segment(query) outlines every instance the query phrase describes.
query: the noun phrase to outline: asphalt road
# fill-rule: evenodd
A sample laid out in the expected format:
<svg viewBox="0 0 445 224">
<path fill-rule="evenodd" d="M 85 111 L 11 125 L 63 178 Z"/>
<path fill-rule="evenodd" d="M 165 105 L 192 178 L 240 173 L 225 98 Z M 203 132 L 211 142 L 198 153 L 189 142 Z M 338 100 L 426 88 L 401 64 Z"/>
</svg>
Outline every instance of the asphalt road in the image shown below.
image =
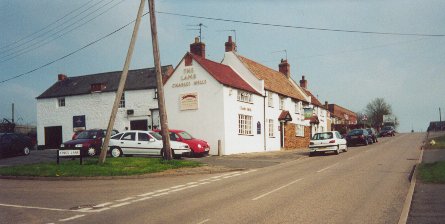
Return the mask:
<svg viewBox="0 0 445 224">
<path fill-rule="evenodd" d="M 379 143 L 367 146 L 349 148 L 348 152 L 336 155 L 305 157 L 268 167 L 226 173 L 140 179 L 118 180 L 63 181 L 0 180 L 0 223 L 189 223 L 193 224 L 216 223 L 397 223 L 410 185 L 409 178 L 412 169 L 420 155 L 419 148 L 425 135 L 421 133 L 400 134 L 395 137 L 381 139 Z"/>
</svg>

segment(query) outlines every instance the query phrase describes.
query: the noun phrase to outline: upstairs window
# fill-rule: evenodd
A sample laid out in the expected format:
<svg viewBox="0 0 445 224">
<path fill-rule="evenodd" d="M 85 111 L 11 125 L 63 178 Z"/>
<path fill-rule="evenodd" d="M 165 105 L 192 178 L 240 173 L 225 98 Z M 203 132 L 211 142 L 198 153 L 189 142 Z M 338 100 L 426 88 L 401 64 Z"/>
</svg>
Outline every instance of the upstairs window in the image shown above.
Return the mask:
<svg viewBox="0 0 445 224">
<path fill-rule="evenodd" d="M 295 101 L 295 113 L 298 114 L 302 114 L 302 103 L 297 101 Z"/>
<path fill-rule="evenodd" d="M 93 83 L 95 84 L 91 84 L 91 92 L 93 93 L 98 92 L 102 92 L 105 88 L 105 84 L 101 83 Z"/>
<path fill-rule="evenodd" d="M 119 108 L 125 108 L 125 92 L 123 92 L 122 95 L 119 105 Z"/>
<path fill-rule="evenodd" d="M 272 92 L 268 92 L 267 96 L 268 98 L 268 102 L 267 100 L 268 104 L 269 107 L 273 107 L 273 93 Z"/>
<path fill-rule="evenodd" d="M 279 108 L 281 110 L 285 110 L 285 97 L 281 96 L 280 95 Z"/>
<path fill-rule="evenodd" d="M 248 92 L 238 90 L 237 99 L 237 100 L 241 102 L 252 103 L 252 94 Z"/>
<path fill-rule="evenodd" d="M 65 107 L 65 98 L 58 98 L 58 106 L 61 107 Z"/>
</svg>

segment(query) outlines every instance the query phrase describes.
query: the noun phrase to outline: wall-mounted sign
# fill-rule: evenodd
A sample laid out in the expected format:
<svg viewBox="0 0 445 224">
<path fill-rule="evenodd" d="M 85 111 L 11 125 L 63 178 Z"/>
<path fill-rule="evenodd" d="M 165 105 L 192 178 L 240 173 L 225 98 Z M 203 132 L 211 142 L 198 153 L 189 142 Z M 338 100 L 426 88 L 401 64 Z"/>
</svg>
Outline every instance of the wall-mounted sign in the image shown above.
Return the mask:
<svg viewBox="0 0 445 224">
<path fill-rule="evenodd" d="M 313 109 L 311 108 L 304 108 L 304 117 L 305 119 L 310 118 L 313 116 Z"/>
<path fill-rule="evenodd" d="M 257 125 L 257 134 L 261 134 L 261 124 L 258 120 Z"/>
<path fill-rule="evenodd" d="M 185 68 L 183 71 L 183 74 L 181 75 L 180 80 L 182 82 L 174 83 L 172 84 L 172 88 L 175 88 L 188 87 L 192 85 L 202 85 L 206 84 L 206 80 L 205 79 L 201 80 L 197 79 L 197 76 L 194 71 L 193 67 L 189 68 Z"/>
<path fill-rule="evenodd" d="M 85 115 L 81 115 L 79 116 L 73 116 L 73 130 L 74 132 L 81 131 L 82 131 L 86 129 L 86 126 Z"/>
<path fill-rule="evenodd" d="M 181 94 L 180 97 L 180 110 L 197 110 L 198 108 L 198 93 L 187 93 L 185 94 Z"/>
</svg>

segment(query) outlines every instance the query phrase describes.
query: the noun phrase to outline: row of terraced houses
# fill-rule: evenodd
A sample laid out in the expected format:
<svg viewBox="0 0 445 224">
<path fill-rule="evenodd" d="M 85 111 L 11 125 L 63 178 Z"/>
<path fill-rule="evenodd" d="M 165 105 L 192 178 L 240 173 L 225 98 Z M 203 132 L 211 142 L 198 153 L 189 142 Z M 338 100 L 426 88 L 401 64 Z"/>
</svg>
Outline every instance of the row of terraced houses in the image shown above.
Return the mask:
<svg viewBox="0 0 445 224">
<path fill-rule="evenodd" d="M 222 62 L 216 62 L 206 58 L 206 45 L 197 38 L 175 68 L 171 66 L 163 66 L 164 86 L 169 128 L 185 130 L 199 138 L 206 140 L 211 147 L 210 154 L 230 154 L 255 152 L 307 147 L 311 136 L 315 133 L 331 130 L 335 124 L 357 124 L 357 118 L 354 112 L 335 104 L 322 103 L 308 90 L 308 82 L 303 75 L 298 83 L 291 78 L 290 64 L 285 60 L 281 60 L 276 70 L 241 55 L 237 51 L 236 44 L 229 35 Z M 95 128 L 106 128 L 120 77 L 121 71 L 70 77 L 59 73 L 57 81 L 37 98 L 37 120 L 38 146 L 47 148 L 56 147 L 62 142 L 70 139 L 74 131 Z M 130 70 L 114 127 L 118 132 L 131 129 L 144 130 L 159 128 L 159 115 L 155 75 L 154 68 Z"/>
</svg>

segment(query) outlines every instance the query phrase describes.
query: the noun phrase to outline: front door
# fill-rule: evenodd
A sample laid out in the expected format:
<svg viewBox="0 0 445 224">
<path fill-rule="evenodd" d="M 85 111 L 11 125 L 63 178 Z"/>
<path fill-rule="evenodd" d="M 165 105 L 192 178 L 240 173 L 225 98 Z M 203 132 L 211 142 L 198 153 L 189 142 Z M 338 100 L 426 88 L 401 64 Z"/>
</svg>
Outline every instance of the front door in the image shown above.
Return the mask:
<svg viewBox="0 0 445 224">
<path fill-rule="evenodd" d="M 147 125 L 148 121 L 146 120 L 133 120 L 131 121 L 130 122 L 130 129 L 133 130 L 144 130 L 144 131 L 148 130 L 148 123 Z"/>
<path fill-rule="evenodd" d="M 52 149 L 54 149 L 59 148 L 62 142 L 62 126 L 53 126 L 49 127 L 45 127 L 44 129 L 45 141 L 45 148 Z"/>
</svg>

